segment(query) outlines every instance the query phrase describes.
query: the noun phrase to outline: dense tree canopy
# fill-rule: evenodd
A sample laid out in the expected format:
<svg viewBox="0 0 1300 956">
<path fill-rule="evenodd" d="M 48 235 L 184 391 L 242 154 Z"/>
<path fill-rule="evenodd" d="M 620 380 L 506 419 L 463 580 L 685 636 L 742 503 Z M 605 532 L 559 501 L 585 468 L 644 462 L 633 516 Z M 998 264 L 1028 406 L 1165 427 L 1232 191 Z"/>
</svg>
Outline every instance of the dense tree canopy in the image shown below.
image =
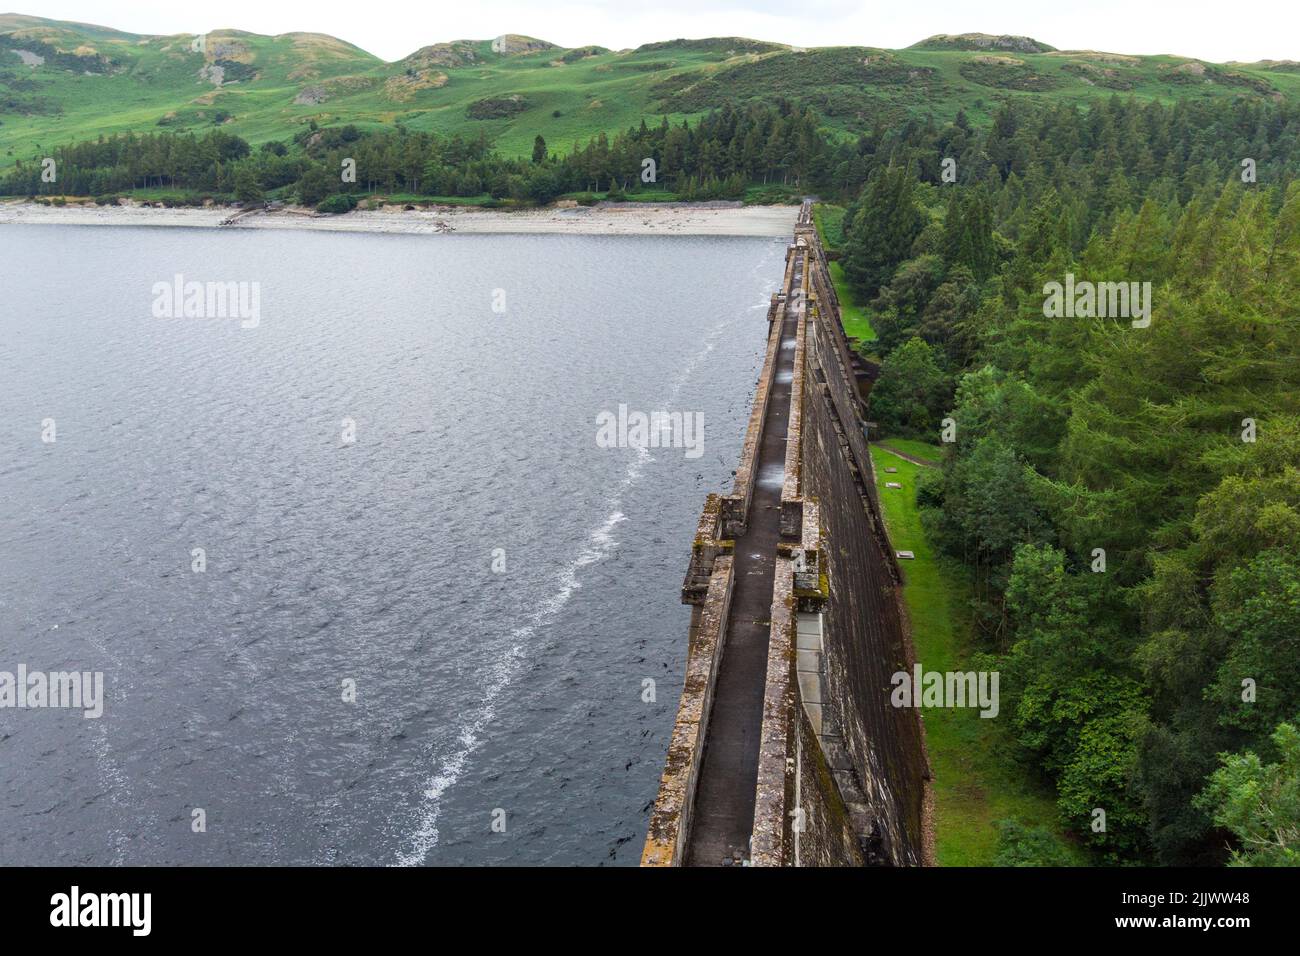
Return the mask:
<svg viewBox="0 0 1300 956">
<path fill-rule="evenodd" d="M 942 470 L 920 490 L 920 501 L 937 542 L 972 569 L 982 649 L 998 657 L 1007 717 L 1020 750 L 1056 785 L 1062 823 L 1103 860 L 1195 864 L 1227 859 L 1294 862 L 1293 832 L 1267 834 L 1265 811 L 1294 801 L 1295 763 L 1280 725 L 1300 711 L 1300 325 L 1293 306 L 1300 295 L 1300 118 L 1283 106 L 1139 106 L 1116 99 L 1083 113 L 1064 108 L 1028 113 L 1005 106 L 985 132 L 962 124 L 879 135 L 872 161 L 832 171 L 863 183 L 861 198 L 846 214 L 844 274 L 871 306 L 881 373 L 872 395 L 872 416 L 898 433 L 939 441 L 938 418 L 951 415 L 957 428 Z M 1130 315 L 1063 318 L 1045 307 L 1049 283 L 1062 283 L 1149 283 L 1150 324 Z M 937 174 L 944 155 L 957 158 L 958 182 L 944 184 Z M 918 397 L 945 391 L 952 402 L 931 408 Z M 1240 174 L 1246 157 L 1256 159 L 1257 182 Z"/>
<path fill-rule="evenodd" d="M 309 125 L 289 143 L 267 143 L 254 152 L 244 140 L 219 131 L 200 136 L 167 133 L 113 136 L 54 150 L 58 180 L 44 183 L 40 161 L 20 163 L 0 183 L 0 192 L 11 195 L 104 195 L 151 187 L 191 191 L 250 202 L 275 189 L 312 206 L 332 195 L 379 192 L 448 197 L 479 197 L 543 203 L 569 192 L 623 192 L 638 188 L 671 189 L 683 199 L 739 198 L 750 184 L 773 183 L 812 187 L 825 183 L 830 144 L 815 114 L 782 103 L 775 107 L 723 108 L 692 123 L 641 125 L 612 137 L 602 134 L 562 156 L 554 156 L 539 135 L 528 161 L 500 157 L 484 136 L 470 140 L 399 129 L 366 133 L 353 126 L 319 129 Z M 355 163 L 355 181 L 343 176 L 343 160 Z"/>
</svg>

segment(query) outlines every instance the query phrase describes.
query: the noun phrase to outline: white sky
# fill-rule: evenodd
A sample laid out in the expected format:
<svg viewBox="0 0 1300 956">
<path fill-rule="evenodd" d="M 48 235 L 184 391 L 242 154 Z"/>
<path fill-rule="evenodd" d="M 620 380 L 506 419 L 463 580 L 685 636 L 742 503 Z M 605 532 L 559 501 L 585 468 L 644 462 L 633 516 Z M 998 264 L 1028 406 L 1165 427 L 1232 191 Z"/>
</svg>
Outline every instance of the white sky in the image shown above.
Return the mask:
<svg viewBox="0 0 1300 956">
<path fill-rule="evenodd" d="M 1174 53 L 1215 61 L 1300 58 L 1300 0 L 1081 0 L 673 0 L 350 0 L 44 0 L 15 12 L 93 23 L 136 33 L 196 33 L 231 27 L 268 35 L 299 30 L 333 34 L 388 60 L 398 59 L 426 44 L 455 39 L 487 39 L 508 31 L 539 37 L 566 47 L 596 44 L 616 49 L 678 37 L 741 36 L 805 46 L 856 45 L 903 47 L 935 33 L 983 32 L 1027 35 L 1062 49 L 1089 49 L 1138 54 Z"/>
</svg>

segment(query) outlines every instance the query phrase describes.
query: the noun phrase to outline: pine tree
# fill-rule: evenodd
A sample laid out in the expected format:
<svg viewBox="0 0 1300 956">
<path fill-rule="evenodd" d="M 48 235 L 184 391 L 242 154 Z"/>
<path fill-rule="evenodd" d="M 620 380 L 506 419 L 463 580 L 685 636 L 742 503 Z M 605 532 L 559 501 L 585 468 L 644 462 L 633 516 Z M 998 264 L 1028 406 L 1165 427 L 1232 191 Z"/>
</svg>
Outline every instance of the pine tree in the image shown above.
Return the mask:
<svg viewBox="0 0 1300 956">
<path fill-rule="evenodd" d="M 882 286 L 890 280 L 898 266 L 911 255 L 912 244 L 925 226 L 924 214 L 914 199 L 915 180 L 911 171 L 905 167 L 892 165 L 877 172 L 869 183 L 854 213 L 851 227 L 846 239 L 844 272 L 861 301 L 868 301 L 876 296 Z"/>
</svg>

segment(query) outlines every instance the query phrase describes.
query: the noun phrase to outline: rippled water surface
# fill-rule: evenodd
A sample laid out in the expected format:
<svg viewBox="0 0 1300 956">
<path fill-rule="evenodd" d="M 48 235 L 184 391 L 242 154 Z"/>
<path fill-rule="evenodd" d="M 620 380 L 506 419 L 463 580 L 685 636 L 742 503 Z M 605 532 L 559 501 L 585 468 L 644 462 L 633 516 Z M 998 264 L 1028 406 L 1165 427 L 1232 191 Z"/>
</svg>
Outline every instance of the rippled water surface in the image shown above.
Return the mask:
<svg viewBox="0 0 1300 956">
<path fill-rule="evenodd" d="M 384 235 L 0 225 L 0 669 L 103 671 L 107 703 L 98 721 L 69 710 L 0 709 L 0 863 L 631 864 L 637 862 L 680 687 L 688 614 L 677 597 L 703 495 L 723 486 L 734 466 L 764 345 L 766 302 L 781 276 L 783 244 L 762 239 Z M 628 408 L 703 412 L 704 455 L 596 447 L 596 415 Z M 153 316 L 154 285 L 179 273 L 188 280 L 260 282 L 260 322 Z M 194 548 L 205 550 L 206 572 L 192 571 Z M 207 832 L 192 832 L 194 809 L 205 812 Z M 355 421 L 355 443 L 343 441 L 344 419 Z M 56 441 L 41 441 L 49 418 Z"/>
</svg>

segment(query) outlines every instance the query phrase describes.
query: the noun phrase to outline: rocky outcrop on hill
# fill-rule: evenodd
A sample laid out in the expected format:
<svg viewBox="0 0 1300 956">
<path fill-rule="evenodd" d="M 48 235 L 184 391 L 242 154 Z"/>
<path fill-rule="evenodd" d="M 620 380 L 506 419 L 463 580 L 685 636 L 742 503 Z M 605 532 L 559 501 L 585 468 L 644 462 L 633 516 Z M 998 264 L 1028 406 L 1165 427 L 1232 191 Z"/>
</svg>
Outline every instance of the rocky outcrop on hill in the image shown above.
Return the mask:
<svg viewBox="0 0 1300 956">
<path fill-rule="evenodd" d="M 553 49 L 557 49 L 556 45 L 546 41 L 521 35 L 511 34 L 505 34 L 495 38 L 491 42 L 492 51 L 499 54 L 510 56 L 539 52 Z"/>
<path fill-rule="evenodd" d="M 432 67 L 456 68 L 471 65 L 480 61 L 473 42 L 463 40 L 429 45 L 418 50 L 400 62 L 402 66 L 417 69 Z"/>
<path fill-rule="evenodd" d="M 943 34 L 934 35 L 914 45 L 908 49 L 983 51 L 995 50 L 1024 53 L 1040 53 L 1053 52 L 1055 48 L 1032 38 L 1023 36 L 1005 35 L 997 36 L 978 33 L 968 33 L 955 35 Z"/>
</svg>

